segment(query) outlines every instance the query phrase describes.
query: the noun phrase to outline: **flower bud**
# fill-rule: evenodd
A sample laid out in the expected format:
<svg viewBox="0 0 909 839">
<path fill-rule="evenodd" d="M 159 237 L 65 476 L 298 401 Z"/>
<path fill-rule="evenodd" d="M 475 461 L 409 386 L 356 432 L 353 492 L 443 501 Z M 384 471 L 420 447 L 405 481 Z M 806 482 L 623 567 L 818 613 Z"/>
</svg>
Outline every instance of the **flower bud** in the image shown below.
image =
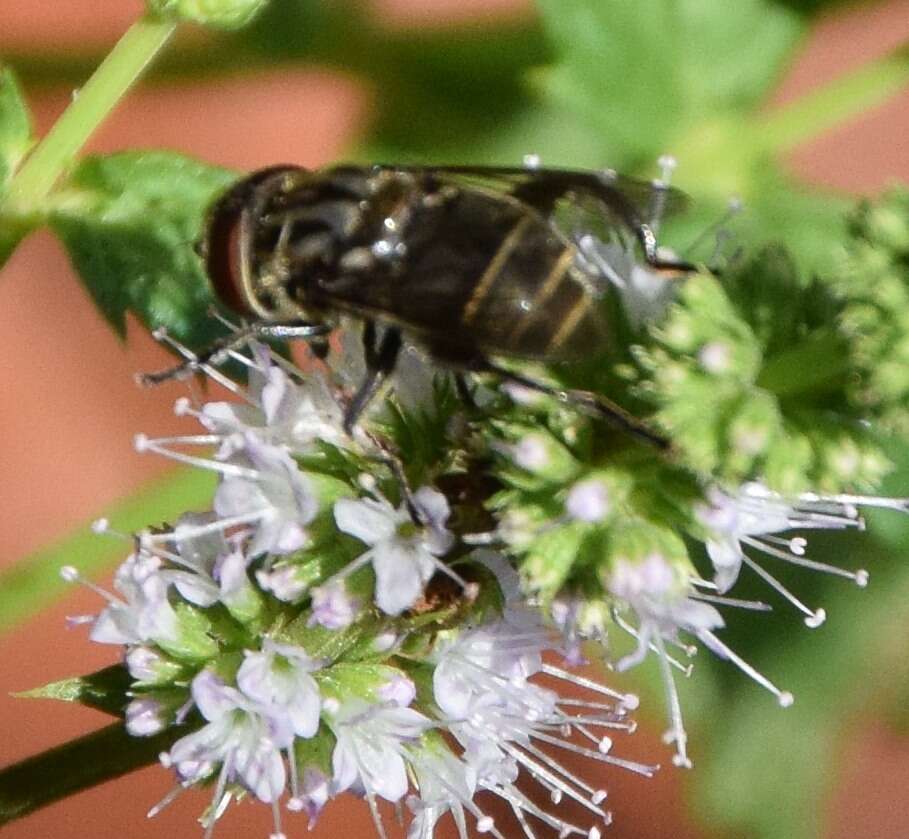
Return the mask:
<svg viewBox="0 0 909 839">
<path fill-rule="evenodd" d="M 267 0 L 146 0 L 146 5 L 149 13 L 162 18 L 196 23 L 221 29 L 238 29 L 250 22 L 266 4 Z"/>
<path fill-rule="evenodd" d="M 574 484 L 569 491 L 565 504 L 566 511 L 573 519 L 587 523 L 595 523 L 601 521 L 609 515 L 612 506 L 608 488 L 605 482 L 598 478 L 591 478 Z"/>
<path fill-rule="evenodd" d="M 509 448 L 510 455 L 517 466 L 548 481 L 557 482 L 568 480 L 577 472 L 578 464 L 569 450 L 550 435 L 538 432 L 530 432 L 523 436 Z"/>
<path fill-rule="evenodd" d="M 153 647 L 139 645 L 129 649 L 125 659 L 127 668 L 132 678 L 145 685 L 160 685 L 172 683 L 184 673 L 184 667 Z"/>
<path fill-rule="evenodd" d="M 130 735 L 143 737 L 152 736 L 162 731 L 168 726 L 170 715 L 165 705 L 153 697 L 143 697 L 132 700 L 126 708 L 125 719 L 125 726 Z"/>
</svg>

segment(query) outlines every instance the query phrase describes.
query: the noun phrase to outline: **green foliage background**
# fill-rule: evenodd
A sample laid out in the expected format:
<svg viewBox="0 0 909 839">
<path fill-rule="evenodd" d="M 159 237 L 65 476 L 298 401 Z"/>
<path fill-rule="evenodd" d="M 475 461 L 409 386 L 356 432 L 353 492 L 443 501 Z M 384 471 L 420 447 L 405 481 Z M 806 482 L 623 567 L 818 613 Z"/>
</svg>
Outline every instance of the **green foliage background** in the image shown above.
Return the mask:
<svg viewBox="0 0 909 839">
<path fill-rule="evenodd" d="M 651 178 L 658 155 L 669 151 L 679 159 L 678 184 L 693 196 L 693 210 L 667 229 L 668 242 L 685 243 L 722 214 L 730 196 L 739 196 L 748 209 L 736 229 L 749 248 L 785 240 L 803 277 L 836 270 L 844 258 L 836 244 L 845 240 L 847 200 L 805 189 L 781 168 L 779 155 L 848 114 L 871 106 L 905 83 L 909 61 L 905 48 L 836 87 L 784 110 L 768 111 L 764 104 L 799 48 L 818 12 L 835 4 L 821 0 L 741 0 L 735 3 L 697 0 L 538 0 L 538 15 L 490 26 L 398 31 L 382 27 L 360 0 L 274 0 L 245 30 L 219 34 L 213 44 L 165 54 L 151 79 L 187 79 L 273 65 L 318 64 L 364 81 L 374 96 L 375 118 L 350 158 L 362 160 L 513 164 L 532 151 L 548 165 L 613 168 Z M 797 618 L 778 613 L 761 619 L 746 615 L 730 626 L 730 645 L 797 695 L 797 704 L 785 712 L 731 669 L 702 655 L 685 697 L 696 766 L 689 779 L 692 805 L 710 826 L 768 839 L 811 839 L 822 832 L 818 814 L 838 768 L 835 760 L 842 732 L 856 714 L 873 712 L 905 728 L 909 696 L 909 673 L 905 653 L 909 628 L 909 523 L 892 515 L 876 515 L 867 534 L 818 537 L 814 549 L 830 563 L 871 569 L 871 588 L 863 593 L 838 581 L 800 575 L 796 588 L 811 602 L 824 603 L 830 616 L 825 627 L 811 634 Z M 193 240 L 209 197 L 231 179 L 231 173 L 173 155 L 128 153 L 81 160 L 47 199 L 16 213 L 0 210 L 0 262 L 30 228 L 47 223 L 63 241 L 89 292 L 113 328 L 122 333 L 125 312 L 133 311 L 150 327 L 164 325 L 193 347 L 212 340 L 208 293 L 186 243 Z M 31 142 L 29 120 L 12 73 L 0 71 L 0 197 Z M 102 56 L 22 55 L 6 56 L 21 84 L 78 83 Z M 0 582 L 16 601 L 10 614 L 23 615 L 38 608 L 58 558 L 71 562 L 74 543 L 65 543 Z M 898 468 L 886 480 L 892 494 L 908 494 L 909 449 L 890 443 L 888 453 Z M 649 705 L 660 708 L 654 680 Z"/>
</svg>

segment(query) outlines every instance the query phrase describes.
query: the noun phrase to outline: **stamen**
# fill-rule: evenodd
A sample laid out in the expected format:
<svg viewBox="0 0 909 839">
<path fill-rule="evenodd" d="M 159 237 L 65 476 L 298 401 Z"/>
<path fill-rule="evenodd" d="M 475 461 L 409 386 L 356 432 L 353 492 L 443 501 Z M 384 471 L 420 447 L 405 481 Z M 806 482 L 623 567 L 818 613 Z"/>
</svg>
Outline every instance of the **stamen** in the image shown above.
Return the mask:
<svg viewBox="0 0 909 839">
<path fill-rule="evenodd" d="M 433 562 L 436 569 L 446 575 L 458 584 L 469 600 L 474 600 L 479 592 L 479 585 L 476 583 L 468 583 L 447 564 L 438 558 L 433 557 Z"/>
<path fill-rule="evenodd" d="M 771 606 L 760 601 L 748 600 L 714 595 L 710 595 L 699 592 L 694 592 L 689 595 L 690 599 L 703 602 L 755 611 L 767 612 L 772 610 Z"/>
<path fill-rule="evenodd" d="M 509 802 L 512 810 L 524 833 L 527 839 L 537 839 L 536 835 L 530 826 L 522 810 L 512 802 Z"/>
<path fill-rule="evenodd" d="M 157 816 L 179 797 L 179 795 L 190 785 L 181 783 L 172 788 L 162 799 L 147 811 L 146 818 L 151 819 Z"/>
<path fill-rule="evenodd" d="M 570 742 L 564 739 L 555 738 L 533 731 L 533 737 L 561 748 L 584 756 L 597 761 L 617 766 L 649 778 L 654 775 L 658 767 L 645 765 L 619 758 L 598 749 L 596 752 Z M 595 792 L 592 788 L 588 788 L 582 781 L 569 774 L 562 768 L 563 774 L 568 777 L 583 789 Z M 534 747 L 530 744 L 526 744 L 522 747 L 536 753 Z"/>
<path fill-rule="evenodd" d="M 188 435 L 182 436 L 161 437 L 151 440 L 140 434 L 136 438 L 144 438 L 141 442 L 145 445 L 151 442 L 157 445 L 168 444 L 209 446 L 218 444 L 224 439 L 223 435 L 211 434 Z"/>
<path fill-rule="evenodd" d="M 818 628 L 824 621 L 827 613 L 822 609 L 812 610 L 808 607 L 779 581 L 759 565 L 746 554 L 741 553 L 743 561 L 765 581 L 788 601 L 806 616 L 804 622 L 810 628 Z"/>
<path fill-rule="evenodd" d="M 342 581 L 372 561 L 372 551 L 368 551 L 337 572 L 319 585 L 319 589 L 327 589 L 331 586 Z"/>
<path fill-rule="evenodd" d="M 380 815 L 374 793 L 368 790 L 366 790 L 366 797 L 374 825 L 377 833 L 380 839 L 387 839 L 387 835 Z"/>
<path fill-rule="evenodd" d="M 78 626 L 96 622 L 97 617 L 96 615 L 85 614 L 83 615 L 72 615 L 64 617 L 67 628 L 72 629 Z"/>
<path fill-rule="evenodd" d="M 531 742 L 522 744 L 521 748 L 531 753 L 554 771 L 560 774 L 592 797 L 598 791 L 581 778 L 569 772 L 551 756 L 536 747 Z M 557 738 L 540 737 L 535 731 L 532 737 L 567 748 L 567 744 Z M 581 747 L 575 747 L 576 752 L 588 756 L 590 751 Z M 553 803 L 558 804 L 561 799 L 561 793 L 557 797 L 555 792 L 552 797 Z M 602 753 L 597 753 L 599 757 L 604 757 Z"/>
<path fill-rule="evenodd" d="M 251 402 L 244 388 L 240 388 L 233 380 L 223 374 L 215 367 L 210 364 L 200 364 L 198 356 L 187 347 L 180 342 L 171 337 L 165 327 L 160 327 L 152 332 L 152 336 L 160 343 L 166 344 L 172 348 L 189 362 L 187 372 L 193 372 L 197 371 L 204 372 L 207 376 L 233 393 Z"/>
<path fill-rule="evenodd" d="M 293 738 L 287 750 L 289 770 L 289 786 L 291 797 L 291 801 L 300 801 L 299 779 L 295 751 L 296 738 Z M 291 809 L 289 801 L 288 808 Z"/>
<path fill-rule="evenodd" d="M 505 839 L 496 826 L 493 819 L 484 813 L 471 798 L 464 799 L 456 788 L 451 785 L 441 774 L 434 771 L 430 763 L 424 763 L 421 768 L 433 776 L 435 780 L 451 795 L 453 800 L 457 801 L 474 816 L 477 822 L 477 828 L 479 832 L 491 832 L 496 839 Z M 463 829 L 461 823 L 458 823 L 459 832 Z M 485 830 L 480 827 L 481 823 L 485 826 Z"/>
<path fill-rule="evenodd" d="M 804 493 L 798 496 L 799 500 L 817 504 L 833 503 L 847 506 L 851 505 L 892 510 L 909 514 L 909 498 L 882 497 L 862 495 L 844 494 L 825 496 L 812 493 Z"/>
<path fill-rule="evenodd" d="M 279 801 L 277 798 L 272 803 L 272 808 L 274 831 L 269 837 L 269 839 L 287 839 L 281 828 L 281 817 Z"/>
<path fill-rule="evenodd" d="M 597 682 L 587 678 L 561 669 L 548 664 L 543 663 L 541 670 L 546 674 L 588 689 L 599 694 L 615 699 L 627 707 L 633 708 L 638 706 L 638 697 L 632 694 L 624 694 L 609 688 Z"/>
<path fill-rule="evenodd" d="M 206 524 L 194 526 L 187 526 L 181 533 L 182 538 L 190 539 L 216 532 L 222 532 L 234 526 L 260 521 L 268 517 L 272 513 L 268 507 L 263 509 L 240 515 L 215 520 Z M 145 531 L 138 534 L 139 543 L 143 548 L 151 550 L 152 546 L 158 543 L 165 543 L 174 541 L 176 535 L 172 532 L 156 533 Z"/>
<path fill-rule="evenodd" d="M 137 452 L 142 453 L 149 451 L 179 462 L 220 473 L 227 476 L 246 478 L 252 480 L 258 480 L 260 476 L 256 470 L 233 464 L 201 458 L 164 448 L 158 445 L 159 441 L 149 438 L 144 434 L 137 434 L 134 439 L 134 446 Z"/>
<path fill-rule="evenodd" d="M 534 816 L 557 831 L 560 837 L 565 837 L 574 834 L 584 836 L 588 833 L 577 826 L 556 817 L 539 807 L 513 786 L 503 787 L 490 784 L 483 784 L 484 788 L 488 789 L 514 806 Z M 598 812 L 607 824 L 610 814 L 601 810 Z"/>
<path fill-rule="evenodd" d="M 853 572 L 828 564 L 810 560 L 800 555 L 779 550 L 753 537 L 743 536 L 740 541 L 767 554 L 798 566 L 852 580 L 862 587 L 859 578 L 864 576 L 867 585 L 867 572 L 858 571 Z"/>
<path fill-rule="evenodd" d="M 673 174 L 678 165 L 677 159 L 673 156 L 669 154 L 665 154 L 658 157 L 657 164 L 661 171 L 659 182 L 662 186 L 669 186 Z"/>
<path fill-rule="evenodd" d="M 794 700 L 792 693 L 781 690 L 777 687 L 758 671 L 740 657 L 716 636 L 708 630 L 699 630 L 697 636 L 710 650 L 720 657 L 731 661 L 756 682 L 775 695 L 781 707 L 788 707 L 792 705 Z"/>
<path fill-rule="evenodd" d="M 660 669 L 665 691 L 671 726 L 664 736 L 664 740 L 668 743 L 676 743 L 676 753 L 673 757 L 674 765 L 690 769 L 693 765 L 687 754 L 687 734 L 684 727 L 678 693 L 672 674 L 668 656 L 661 637 L 658 633 L 655 638 Z"/>
<path fill-rule="evenodd" d="M 646 656 L 648 650 L 660 654 L 660 650 L 655 643 L 647 639 L 645 644 L 642 639 L 642 635 L 619 615 L 617 611 L 613 610 L 612 617 L 616 624 L 624 631 L 639 642 L 639 649 L 625 656 L 616 663 L 615 668 L 618 672 L 623 672 L 642 662 Z M 693 671 L 693 664 L 685 665 L 666 653 L 667 662 L 681 672 L 687 679 Z M 691 647 L 684 647 L 686 654 L 692 655 Z"/>
<path fill-rule="evenodd" d="M 217 780 L 216 789 L 212 799 L 212 811 L 206 821 L 206 829 L 204 835 L 204 839 L 210 839 L 213 835 L 215 825 L 223 809 L 226 805 L 225 801 L 229 802 L 231 795 L 229 792 L 225 792 L 226 782 L 232 767 L 232 753 L 229 753 L 223 764 Z"/>
<path fill-rule="evenodd" d="M 101 597 L 108 602 L 115 605 L 125 605 L 124 602 L 111 593 L 85 578 L 81 574 L 74 566 L 68 565 L 61 567 L 59 572 L 62 579 L 68 583 L 80 583 Z"/>
<path fill-rule="evenodd" d="M 589 810 L 600 816 L 605 815 L 601 809 L 589 801 L 575 789 L 529 755 L 512 744 L 507 742 L 500 743 L 501 748 L 530 771 L 539 782 L 540 777 L 545 780 L 548 787 L 558 789 Z M 563 774 L 571 780 L 575 780 L 574 776 L 559 767 Z"/>
</svg>

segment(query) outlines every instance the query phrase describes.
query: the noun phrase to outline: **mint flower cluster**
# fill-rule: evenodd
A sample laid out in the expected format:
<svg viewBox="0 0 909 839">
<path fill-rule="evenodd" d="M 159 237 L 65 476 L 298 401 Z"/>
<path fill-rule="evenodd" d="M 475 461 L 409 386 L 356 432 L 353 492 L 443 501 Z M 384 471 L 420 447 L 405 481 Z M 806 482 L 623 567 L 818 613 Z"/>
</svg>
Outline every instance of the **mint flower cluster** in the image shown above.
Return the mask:
<svg viewBox="0 0 909 839">
<path fill-rule="evenodd" d="M 577 669 L 590 657 L 603 658 L 622 672 L 655 655 L 665 690 L 672 761 L 692 766 L 676 683 L 698 645 L 736 667 L 787 707 L 795 698 L 722 640 L 728 609 L 768 612 L 779 601 L 800 612 L 808 628 L 820 627 L 826 612 L 777 579 L 775 566 L 837 575 L 865 588 L 869 571 L 826 564 L 810 555 L 806 533 L 861 528 L 865 506 L 907 512 L 909 501 L 875 494 L 890 465 L 883 446 L 887 434 L 904 434 L 907 388 L 897 369 L 909 343 L 906 196 L 900 194 L 857 214 L 839 275 L 802 279 L 783 250 L 767 250 L 682 280 L 663 278 L 638 263 L 621 242 L 597 247 L 611 285 L 604 295 L 618 339 L 603 356 L 532 372 L 557 384 L 603 392 L 672 441 L 666 454 L 552 398 L 489 378 L 474 383 L 470 400 L 460 399 L 452 382 L 411 349 L 397 373 L 395 392 L 349 435 L 342 431 L 343 408 L 356 383 L 358 359 L 346 333 L 325 364 L 311 357 L 304 372 L 262 343 L 229 353 L 232 367 L 199 366 L 233 396 L 225 402 L 178 398 L 176 411 L 201 425 L 201 432 L 170 438 L 136 437 L 136 448 L 218 474 L 211 508 L 125 538 L 132 548 L 99 615 L 86 618 L 93 641 L 122 646 L 131 685 L 124 713 L 127 730 L 138 738 L 172 731 L 172 744 L 160 757 L 182 788 L 203 784 L 212 788 L 206 836 L 232 800 L 250 796 L 273 808 L 275 837 L 284 837 L 284 810 L 304 813 L 311 825 L 329 800 L 348 790 L 366 798 L 381 836 L 380 799 L 408 806 L 409 837 L 426 839 L 449 812 L 462 838 L 472 829 L 498 837 L 514 834 L 475 802 L 482 790 L 503 799 L 522 834 L 597 837 L 610 820 L 605 789 L 565 766 L 560 753 L 647 776 L 657 768 L 636 762 L 624 739 L 613 755 L 613 737 L 633 732 L 637 698 Z M 737 598 L 734 589 L 744 574 L 764 583 L 767 602 Z M 587 817 L 577 824 L 558 813 L 562 799 L 579 803 Z M 544 788 L 552 807 L 527 794 L 522 775 Z M 225 372 L 243 367 L 248 383 L 243 387 Z M 158 333 L 188 358 L 191 351 Z"/>
</svg>

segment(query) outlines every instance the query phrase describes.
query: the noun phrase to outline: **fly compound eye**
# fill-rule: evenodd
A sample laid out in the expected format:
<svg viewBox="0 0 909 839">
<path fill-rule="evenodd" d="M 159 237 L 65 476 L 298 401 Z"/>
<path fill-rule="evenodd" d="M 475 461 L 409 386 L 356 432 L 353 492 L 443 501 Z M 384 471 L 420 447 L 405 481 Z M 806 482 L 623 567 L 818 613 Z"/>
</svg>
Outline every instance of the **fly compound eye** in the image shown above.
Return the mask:
<svg viewBox="0 0 909 839">
<path fill-rule="evenodd" d="M 254 234 L 264 205 L 276 192 L 281 193 L 287 188 L 287 182 L 306 173 L 301 167 L 277 166 L 255 172 L 239 181 L 218 199 L 209 212 L 203 237 L 195 246 L 196 253 L 202 258 L 214 292 L 221 302 L 240 315 L 254 317 L 269 317 L 270 313 L 262 311 L 253 288 L 254 258 L 252 251 Z"/>
</svg>

